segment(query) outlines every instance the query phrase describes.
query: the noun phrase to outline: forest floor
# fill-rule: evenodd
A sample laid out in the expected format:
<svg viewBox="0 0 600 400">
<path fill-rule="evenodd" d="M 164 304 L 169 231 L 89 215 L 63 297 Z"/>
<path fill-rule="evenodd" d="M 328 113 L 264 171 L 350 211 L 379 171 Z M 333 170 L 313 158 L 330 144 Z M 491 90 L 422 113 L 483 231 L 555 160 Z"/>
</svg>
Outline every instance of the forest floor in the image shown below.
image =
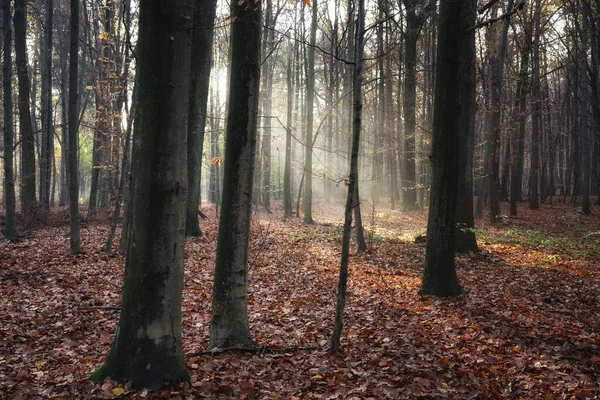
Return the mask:
<svg viewBox="0 0 600 400">
<path fill-rule="evenodd" d="M 155 392 L 129 390 L 129 386 L 106 380 L 103 385 L 89 381 L 89 374 L 105 360 L 113 339 L 119 315 L 124 254 L 103 252 L 108 221 L 88 221 L 82 228 L 82 254 L 69 254 L 67 209 L 55 209 L 48 227 L 33 230 L 15 242 L 0 241 L 0 399 L 186 398 L 295 399 L 344 398 L 450 398 L 454 399 L 533 398 L 598 398 L 600 390 L 600 211 L 585 217 L 569 206 L 544 204 L 535 212 L 520 204 L 518 218 L 505 218 L 493 228 L 482 219 L 476 222 L 481 253 L 457 256 L 458 276 L 468 295 L 446 299 L 418 295 L 424 257 L 424 244 L 415 243 L 414 237 L 425 232 L 426 217 L 422 214 L 370 209 L 364 202 L 364 218 L 370 249 L 362 255 L 352 252 L 342 351 L 334 357 L 327 353 L 337 289 L 343 204 L 315 204 L 315 225 L 304 225 L 298 218 L 282 221 L 281 203 L 275 202 L 274 213 L 254 212 L 249 267 L 249 315 L 252 334 L 261 351 L 199 354 L 207 349 L 217 224 L 214 208 L 204 207 L 208 219 L 200 220 L 206 236 L 187 240 L 183 308 L 183 346 L 192 381 Z M 268 348 L 289 348 L 276 353 Z"/>
</svg>

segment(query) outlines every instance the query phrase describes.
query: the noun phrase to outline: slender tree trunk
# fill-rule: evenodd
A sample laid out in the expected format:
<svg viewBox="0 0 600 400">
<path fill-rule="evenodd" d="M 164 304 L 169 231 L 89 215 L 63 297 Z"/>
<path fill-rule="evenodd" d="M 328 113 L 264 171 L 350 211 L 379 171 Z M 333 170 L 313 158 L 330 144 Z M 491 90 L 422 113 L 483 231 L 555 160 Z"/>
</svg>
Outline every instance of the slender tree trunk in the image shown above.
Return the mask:
<svg viewBox="0 0 600 400">
<path fill-rule="evenodd" d="M 358 0 L 358 13 L 356 35 L 355 64 L 353 84 L 353 110 L 352 143 L 350 165 L 350 172 L 348 182 L 348 190 L 345 208 L 340 269 L 338 284 L 338 293 L 335 313 L 334 328 L 330 344 L 330 352 L 335 353 L 339 350 L 341 334 L 343 329 L 343 316 L 346 300 L 346 293 L 348 273 L 350 240 L 352 220 L 352 211 L 356 200 L 353 196 L 357 193 L 358 175 L 358 159 L 362 119 L 362 111 L 363 51 L 364 45 L 365 19 L 364 0 Z"/>
<path fill-rule="evenodd" d="M 17 237 L 16 224 L 16 204 L 14 174 L 13 164 L 14 128 L 12 92 L 12 31 L 10 9 L 10 0 L 2 0 L 3 22 L 3 85 L 4 119 L 4 150 L 3 154 L 4 158 L 4 199 L 6 214 L 6 218 L 4 230 L 5 237 L 9 239 L 13 239 Z"/>
<path fill-rule="evenodd" d="M 19 122 L 21 145 L 21 158 L 22 208 L 24 212 L 29 212 L 36 201 L 36 174 L 35 151 L 35 141 L 29 102 L 30 94 L 30 87 L 26 51 L 26 23 L 25 0 L 15 0 L 14 7 L 15 51 L 19 93 L 18 94 Z"/>
<path fill-rule="evenodd" d="M 539 144 L 541 133 L 541 108 L 540 69 L 539 60 L 540 26 L 541 0 L 536 0 L 535 5 L 533 21 L 534 27 L 534 33 L 532 47 L 532 60 L 533 64 L 532 79 L 532 124 L 531 147 L 531 161 L 529 179 L 529 209 L 537 209 L 539 205 L 538 180 L 539 166 Z"/>
<path fill-rule="evenodd" d="M 418 209 L 416 185 L 416 154 L 415 150 L 416 122 L 416 75 L 417 53 L 417 42 L 422 21 L 422 16 L 416 14 L 415 10 L 416 4 L 413 0 L 404 0 L 406 11 L 406 21 L 404 67 L 404 90 L 403 94 L 404 120 L 404 146 L 402 190 L 402 211 L 413 211 Z"/>
<path fill-rule="evenodd" d="M 79 176 L 78 153 L 78 130 L 79 126 L 78 119 L 78 96 L 79 79 L 78 72 L 79 46 L 79 25 L 80 21 L 79 8 L 79 0 L 70 0 L 71 17 L 70 32 L 69 80 L 68 136 L 68 161 L 67 172 L 69 192 L 70 234 L 70 248 L 71 252 L 75 253 L 80 251 L 80 229 L 79 206 Z"/>
<path fill-rule="evenodd" d="M 284 209 L 284 218 L 292 218 L 291 176 L 292 172 L 291 167 L 292 127 L 293 96 L 294 92 L 292 81 L 293 75 L 292 65 L 293 59 L 292 48 L 288 49 L 287 76 L 287 111 L 286 134 L 285 162 L 284 171 L 284 191 L 283 195 Z"/>
<path fill-rule="evenodd" d="M 52 168 L 52 164 L 54 153 L 54 130 L 52 124 L 52 87 L 51 78 L 52 64 L 53 0 L 47 0 L 46 5 L 46 18 L 43 45 L 42 46 L 42 97 L 41 101 L 42 123 L 42 139 L 40 167 L 40 189 L 41 221 L 44 225 L 50 208 Z"/>
<path fill-rule="evenodd" d="M 306 83 L 307 95 L 306 129 L 305 150 L 305 180 L 303 202 L 303 206 L 304 222 L 310 224 L 314 222 L 312 216 L 312 172 L 313 130 L 315 87 L 315 51 L 317 24 L 318 23 L 317 14 L 317 0 L 313 0 L 312 5 L 312 15 L 310 39 L 310 45 L 308 49 L 307 60 L 307 79 Z"/>
<path fill-rule="evenodd" d="M 224 181 L 222 205 L 219 226 L 212 304 L 212 315 L 209 344 L 210 348 L 251 344 L 252 340 L 248 322 L 247 293 L 248 245 L 251 217 L 251 211 L 256 145 L 260 75 L 261 3 L 255 3 L 250 6 L 231 1 L 231 59 L 227 132 L 226 137 Z"/>
<path fill-rule="evenodd" d="M 190 78 L 190 105 L 188 127 L 188 183 L 189 187 L 186 211 L 186 236 L 203 236 L 198 220 L 198 210 L 201 200 L 200 192 L 201 178 L 202 154 L 204 143 L 211 68 L 212 64 L 212 48 L 216 7 L 216 0 L 195 0 L 193 41 L 192 46 L 192 74 Z"/>
<path fill-rule="evenodd" d="M 156 0 L 140 3 L 139 36 L 136 54 L 138 62 L 137 66 L 138 96 L 133 151 L 132 178 L 132 235 L 127 252 L 120 321 L 111 350 L 105 363 L 91 375 L 99 382 L 108 376 L 120 382 L 131 381 L 134 388 L 157 389 L 167 383 L 180 383 L 189 379 L 182 350 L 181 333 L 181 307 L 184 267 L 185 200 L 187 196 L 187 167 L 185 158 L 186 144 L 191 42 L 193 9 L 191 0 L 173 0 L 170 7 L 165 7 L 163 2 Z"/>
</svg>

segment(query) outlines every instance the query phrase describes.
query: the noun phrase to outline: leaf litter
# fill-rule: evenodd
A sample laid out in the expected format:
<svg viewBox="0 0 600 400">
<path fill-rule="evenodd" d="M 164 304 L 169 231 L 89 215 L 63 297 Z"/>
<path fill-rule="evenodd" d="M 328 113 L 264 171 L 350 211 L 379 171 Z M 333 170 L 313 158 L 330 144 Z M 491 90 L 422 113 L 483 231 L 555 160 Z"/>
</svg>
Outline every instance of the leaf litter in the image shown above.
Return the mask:
<svg viewBox="0 0 600 400">
<path fill-rule="evenodd" d="M 469 295 L 448 299 L 418 296 L 425 247 L 413 239 L 425 232 L 426 217 L 422 214 L 370 209 L 365 201 L 363 210 L 369 250 L 363 254 L 352 252 L 342 349 L 335 357 L 327 353 L 337 286 L 343 204 L 315 204 L 315 225 L 305 225 L 297 219 L 281 220 L 281 203 L 275 202 L 273 215 L 255 210 L 250 245 L 248 300 L 250 325 L 258 351 L 224 351 L 207 354 L 217 223 L 214 208 L 205 207 L 208 218 L 201 221 L 205 237 L 186 239 L 182 336 L 191 381 L 154 391 L 132 391 L 129 384 L 109 380 L 99 384 L 89 381 L 89 373 L 103 363 L 112 342 L 119 316 L 124 255 L 102 251 L 109 225 L 103 220 L 89 222 L 82 231 L 82 254 L 70 255 L 64 210 L 55 211 L 54 223 L 14 242 L 0 241 L 0 398 L 26 399 L 117 398 L 195 399 L 200 398 L 335 399 L 502 398 L 594 398 L 600 394 L 600 343 L 599 292 L 600 220 L 597 215 L 583 216 L 564 204 L 544 205 L 534 212 L 521 207 L 518 218 L 505 218 L 495 227 L 478 220 L 477 234 L 482 253 L 457 256 L 458 276 Z"/>
</svg>

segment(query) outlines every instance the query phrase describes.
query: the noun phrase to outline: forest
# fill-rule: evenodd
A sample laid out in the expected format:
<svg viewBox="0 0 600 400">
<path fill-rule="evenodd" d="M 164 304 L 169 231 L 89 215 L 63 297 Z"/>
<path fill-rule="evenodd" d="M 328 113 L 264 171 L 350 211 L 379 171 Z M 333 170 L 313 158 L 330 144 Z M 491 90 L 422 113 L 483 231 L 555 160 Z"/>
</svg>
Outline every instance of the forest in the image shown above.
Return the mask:
<svg viewBox="0 0 600 400">
<path fill-rule="evenodd" d="M 594 399 L 600 391 L 600 0 L 138 0 L 0 0 L 2 85 L 0 127 L 0 399 Z"/>
</svg>

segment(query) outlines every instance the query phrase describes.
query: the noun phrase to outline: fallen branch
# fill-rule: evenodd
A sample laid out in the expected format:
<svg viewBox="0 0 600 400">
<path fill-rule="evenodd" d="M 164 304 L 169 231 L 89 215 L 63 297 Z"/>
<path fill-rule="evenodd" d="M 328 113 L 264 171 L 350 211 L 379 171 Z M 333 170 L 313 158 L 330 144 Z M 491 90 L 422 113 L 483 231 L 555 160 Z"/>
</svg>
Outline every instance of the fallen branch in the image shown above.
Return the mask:
<svg viewBox="0 0 600 400">
<path fill-rule="evenodd" d="M 209 218 L 200 210 L 198 210 L 198 214 L 201 218 L 205 219 Z"/>
<path fill-rule="evenodd" d="M 319 350 L 322 348 L 319 346 L 297 347 L 279 348 L 273 348 L 266 346 L 261 347 L 237 347 L 215 348 L 205 351 L 200 351 L 193 354 L 194 356 L 222 354 L 222 353 L 230 351 L 246 352 L 257 353 L 263 353 L 267 352 L 274 353 L 286 353 L 298 351 L 302 350 L 305 351 L 312 351 Z"/>
<path fill-rule="evenodd" d="M 113 311 L 121 310 L 121 307 L 111 306 L 87 306 L 85 307 L 80 307 L 80 309 L 85 310 L 97 309 L 102 310 L 115 310 Z"/>
</svg>

